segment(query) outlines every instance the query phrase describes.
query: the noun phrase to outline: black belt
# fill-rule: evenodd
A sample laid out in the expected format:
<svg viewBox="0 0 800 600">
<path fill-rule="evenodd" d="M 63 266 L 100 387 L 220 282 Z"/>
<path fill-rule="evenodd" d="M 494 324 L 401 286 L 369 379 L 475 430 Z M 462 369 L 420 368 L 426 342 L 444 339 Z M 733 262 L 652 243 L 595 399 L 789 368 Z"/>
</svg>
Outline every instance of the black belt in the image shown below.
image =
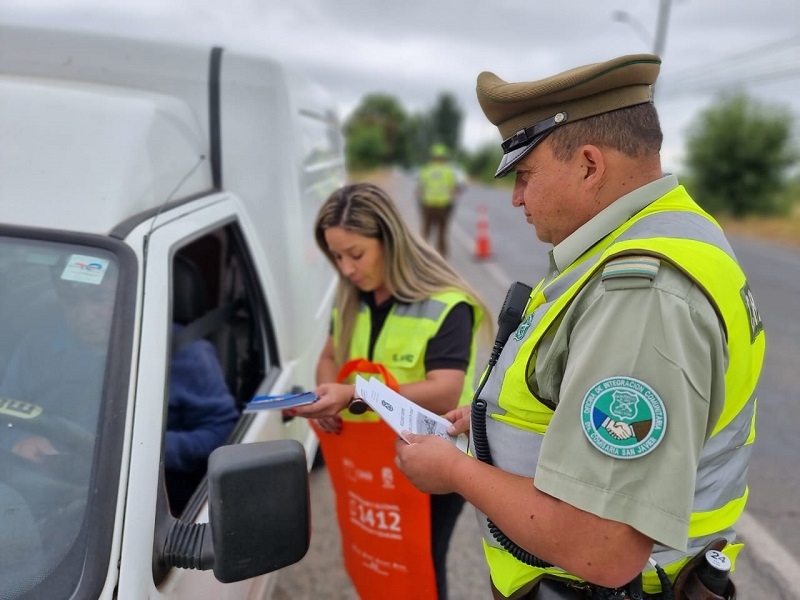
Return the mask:
<svg viewBox="0 0 800 600">
<path fill-rule="evenodd" d="M 623 588 L 616 589 L 604 588 L 588 584 L 580 584 L 574 585 L 568 581 L 556 579 L 543 578 L 535 588 L 519 600 L 661 600 L 661 594 L 649 594 L 642 591 Z"/>
</svg>

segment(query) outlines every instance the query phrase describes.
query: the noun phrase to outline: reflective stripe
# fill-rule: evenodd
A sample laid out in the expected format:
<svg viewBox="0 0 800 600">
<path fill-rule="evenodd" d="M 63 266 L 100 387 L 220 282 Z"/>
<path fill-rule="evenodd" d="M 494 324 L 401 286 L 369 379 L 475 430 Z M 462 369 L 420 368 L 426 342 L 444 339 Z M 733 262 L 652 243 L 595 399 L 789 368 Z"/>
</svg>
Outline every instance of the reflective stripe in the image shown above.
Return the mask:
<svg viewBox="0 0 800 600">
<path fill-rule="evenodd" d="M 675 573 L 684 562 L 691 556 L 696 554 L 709 543 L 715 539 L 722 537 L 731 542 L 735 537 L 734 528 L 729 528 L 722 531 L 716 532 L 710 535 L 690 538 L 686 553 L 656 544 L 654 547 L 653 558 L 663 568 L 668 568 L 670 573 Z"/>
<path fill-rule="evenodd" d="M 752 451 L 752 444 L 748 443 L 755 411 L 755 402 L 753 398 L 750 403 L 742 410 L 730 424 L 707 441 L 701 453 L 699 463 L 693 510 L 701 513 L 720 508 L 719 498 L 739 498 L 745 493 L 747 468 Z"/>
<path fill-rule="evenodd" d="M 707 536 L 712 535 L 719 530 L 719 522 L 727 522 L 732 526 L 743 512 L 749 493 L 749 488 L 745 487 L 742 497 L 734 498 L 722 507 L 706 512 L 693 512 L 689 530 L 690 539 L 696 536 Z"/>
<path fill-rule="evenodd" d="M 495 419 L 487 419 L 486 428 L 488 440 L 501 439 L 505 442 L 489 448 L 495 465 L 500 466 L 504 471 L 523 476 L 532 477 L 535 470 L 535 463 L 531 463 L 530 457 L 538 456 L 543 438 L 543 435 L 532 435 L 527 431 L 506 424 Z M 485 515 L 477 511 L 480 530 L 484 539 L 489 545 L 500 548 L 488 529 Z M 473 447 L 471 439 L 469 447 Z"/>
<path fill-rule="evenodd" d="M 412 303 L 398 303 L 393 313 L 399 317 L 421 319 L 426 319 L 434 321 L 438 321 L 442 317 L 444 312 L 449 306 L 444 302 L 437 300 L 431 298 L 422 302 Z"/>
<path fill-rule="evenodd" d="M 675 239 L 688 239 L 705 242 L 718 248 L 726 253 L 732 260 L 736 260 L 733 250 L 721 229 L 708 227 L 709 223 L 707 218 L 699 214 L 682 212 L 658 212 L 650 215 L 635 223 L 617 238 L 618 242 L 636 239 L 640 240 L 660 238 Z"/>
</svg>

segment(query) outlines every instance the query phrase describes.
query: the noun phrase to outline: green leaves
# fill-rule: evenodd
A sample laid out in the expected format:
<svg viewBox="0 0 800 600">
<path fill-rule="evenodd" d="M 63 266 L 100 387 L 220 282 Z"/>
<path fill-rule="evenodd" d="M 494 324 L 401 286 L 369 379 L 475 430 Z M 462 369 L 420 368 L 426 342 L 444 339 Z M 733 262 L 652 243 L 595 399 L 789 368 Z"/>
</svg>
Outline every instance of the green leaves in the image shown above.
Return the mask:
<svg viewBox="0 0 800 600">
<path fill-rule="evenodd" d="M 792 139 L 794 117 L 787 108 L 758 101 L 741 92 L 722 94 L 717 102 L 699 114 L 687 139 L 687 165 L 692 186 L 690 193 L 708 212 L 723 212 L 739 217 L 749 214 L 779 214 L 787 208 L 784 193 L 790 168 L 800 159 Z"/>
</svg>

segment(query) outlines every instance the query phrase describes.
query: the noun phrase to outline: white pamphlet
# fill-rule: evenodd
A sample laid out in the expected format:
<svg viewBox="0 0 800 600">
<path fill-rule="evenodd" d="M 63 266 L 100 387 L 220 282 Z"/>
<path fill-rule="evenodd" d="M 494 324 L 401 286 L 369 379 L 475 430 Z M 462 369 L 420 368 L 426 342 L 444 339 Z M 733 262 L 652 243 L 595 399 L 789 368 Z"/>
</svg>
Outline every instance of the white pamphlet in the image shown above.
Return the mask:
<svg viewBox="0 0 800 600">
<path fill-rule="evenodd" d="M 409 442 L 403 436 L 401 432 L 406 431 L 417 434 L 433 434 L 448 440 L 455 444 L 461 451 L 466 452 L 468 448 L 468 436 L 464 434 L 453 436 L 447 433 L 447 429 L 451 424 L 448 420 L 418 405 L 389 388 L 378 379 L 373 377 L 368 380 L 358 375 L 355 383 L 356 397 L 363 399 L 404 441 Z"/>
</svg>

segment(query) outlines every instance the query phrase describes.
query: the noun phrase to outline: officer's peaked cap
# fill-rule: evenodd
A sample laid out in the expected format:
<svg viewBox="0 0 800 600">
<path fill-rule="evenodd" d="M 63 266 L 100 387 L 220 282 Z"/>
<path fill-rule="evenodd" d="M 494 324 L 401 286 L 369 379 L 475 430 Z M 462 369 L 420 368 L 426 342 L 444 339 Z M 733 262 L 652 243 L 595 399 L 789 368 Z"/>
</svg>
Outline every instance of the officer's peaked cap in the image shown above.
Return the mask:
<svg viewBox="0 0 800 600">
<path fill-rule="evenodd" d="M 536 81 L 514 83 L 506 82 L 492 72 L 481 72 L 477 79 L 477 99 L 488 120 L 497 126 L 503 140 L 504 155 L 495 177 L 503 177 L 548 134 L 557 126 L 618 109 L 652 101 L 652 87 L 659 73 L 661 60 L 658 56 L 650 54 L 625 55 L 603 62 L 582 66 Z"/>
</svg>

